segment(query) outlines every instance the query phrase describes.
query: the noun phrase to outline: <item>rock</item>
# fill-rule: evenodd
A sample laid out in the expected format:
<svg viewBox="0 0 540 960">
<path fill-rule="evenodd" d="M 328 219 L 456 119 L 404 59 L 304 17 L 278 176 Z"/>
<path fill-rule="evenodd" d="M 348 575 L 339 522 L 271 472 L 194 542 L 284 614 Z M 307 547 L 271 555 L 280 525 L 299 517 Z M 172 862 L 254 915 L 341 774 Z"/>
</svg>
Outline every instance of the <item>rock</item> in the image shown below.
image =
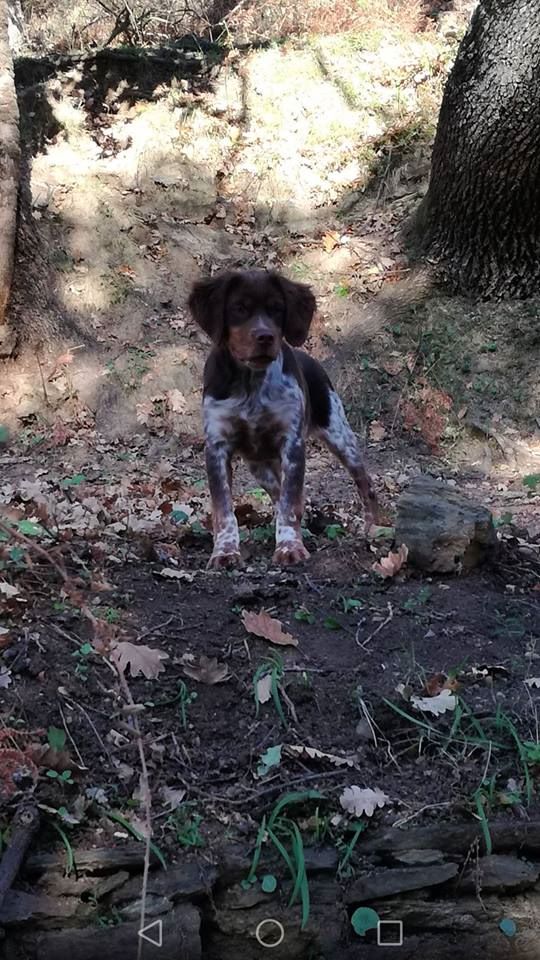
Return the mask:
<svg viewBox="0 0 540 960">
<path fill-rule="evenodd" d="M 489 510 L 473 503 L 447 484 L 422 476 L 413 480 L 409 487 L 400 497 L 397 507 L 396 541 L 408 545 L 408 561 L 427 572 L 443 573 L 468 571 L 480 563 L 497 549 L 497 539 L 492 516 Z"/>
<path fill-rule="evenodd" d="M 51 897 L 46 895 L 30 893 L 13 889 L 7 892 L 0 907 L 0 924 L 7 926 L 14 924 L 19 924 L 27 920 L 38 921 L 51 918 L 66 919 L 81 913 L 84 909 L 78 899 L 74 897 Z"/>
<path fill-rule="evenodd" d="M 459 885 L 460 891 L 486 893 L 520 892 L 534 885 L 540 876 L 540 869 L 524 860 L 508 855 L 489 855 L 479 858 L 465 875 Z"/>
<path fill-rule="evenodd" d="M 360 877 L 354 881 L 345 893 L 345 903 L 350 904 L 356 904 L 368 901 L 373 901 L 405 892 L 433 886 L 444 883 L 456 876 L 458 872 L 458 865 L 450 862 L 437 865 L 405 868 L 383 868 L 374 870 Z"/>
<path fill-rule="evenodd" d="M 147 894 L 159 897 L 164 897 L 171 901 L 201 897 L 210 892 L 217 878 L 217 872 L 215 868 L 206 864 L 194 862 L 189 862 L 179 866 L 173 866 L 164 871 L 159 871 L 150 873 L 147 884 Z M 142 877 L 138 876 L 131 879 L 119 889 L 114 892 L 111 899 L 112 904 L 116 905 L 140 897 L 142 888 Z"/>
<path fill-rule="evenodd" d="M 169 912 L 172 906 L 171 902 L 168 898 L 161 896 L 157 896 L 150 894 L 145 898 L 145 917 L 150 918 L 156 917 Z M 141 916 L 142 908 L 142 900 L 140 899 L 131 902 L 120 909 L 121 916 L 126 920 L 136 920 Z"/>
<path fill-rule="evenodd" d="M 416 850 L 405 851 L 394 855 L 395 860 L 403 864 L 411 866 L 427 865 L 441 862 L 444 858 L 442 851 L 434 849 L 424 849 Z"/>
<path fill-rule="evenodd" d="M 339 861 L 338 851 L 335 847 L 325 846 L 317 847 L 306 847 L 304 851 L 305 865 L 306 869 L 309 873 L 324 872 L 333 872 L 337 869 Z"/>
<path fill-rule="evenodd" d="M 138 937 L 139 921 L 100 928 L 95 925 L 80 929 L 69 929 L 33 935 L 25 931 L 20 938 L 12 937 L 13 953 L 8 954 L 9 960 L 19 955 L 38 960 L 95 960 L 99 957 L 121 960 L 135 960 L 140 942 Z M 158 948 L 149 943 L 142 941 L 141 956 L 142 960 L 153 958 L 161 960 L 201 960 L 200 923 L 199 911 L 190 904 L 181 904 L 162 918 L 162 946 Z"/>
</svg>

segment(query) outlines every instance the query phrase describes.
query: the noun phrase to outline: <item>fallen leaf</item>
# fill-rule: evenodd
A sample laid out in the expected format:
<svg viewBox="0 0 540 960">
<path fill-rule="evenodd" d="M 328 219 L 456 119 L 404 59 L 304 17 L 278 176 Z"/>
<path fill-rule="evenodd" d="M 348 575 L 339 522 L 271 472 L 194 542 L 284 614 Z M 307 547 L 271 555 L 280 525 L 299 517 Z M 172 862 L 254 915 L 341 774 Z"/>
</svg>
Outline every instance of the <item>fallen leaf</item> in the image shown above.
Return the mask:
<svg viewBox="0 0 540 960">
<path fill-rule="evenodd" d="M 386 429 L 383 424 L 379 421 L 375 421 L 377 420 L 371 422 L 369 429 L 369 435 L 371 440 L 378 442 L 385 438 L 386 434 Z"/>
<path fill-rule="evenodd" d="M 256 697 L 259 704 L 263 704 L 267 702 L 271 699 L 272 684 L 273 678 L 271 673 L 266 674 L 258 680 L 255 687 Z"/>
<path fill-rule="evenodd" d="M 408 554 L 408 547 L 403 543 L 399 548 L 397 552 L 390 552 L 387 557 L 382 558 L 381 560 L 374 563 L 372 569 L 385 579 L 395 576 L 406 562 Z"/>
<path fill-rule="evenodd" d="M 396 376 L 403 371 L 406 365 L 406 359 L 397 356 L 396 357 L 392 357 L 381 364 L 383 370 L 391 376 Z"/>
<path fill-rule="evenodd" d="M 347 812 L 357 817 L 364 816 L 371 817 L 377 808 L 383 808 L 389 801 L 389 797 L 380 790 L 368 788 L 363 789 L 358 786 L 354 785 L 344 789 L 340 797 L 340 804 Z"/>
<path fill-rule="evenodd" d="M 425 686 L 426 692 L 430 698 L 438 695 L 441 691 L 446 690 L 455 691 L 459 686 L 458 681 L 454 678 L 448 678 L 443 672 L 435 675 L 425 682 Z"/>
<path fill-rule="evenodd" d="M 272 643 L 279 645 L 287 645 L 298 646 L 298 640 L 290 634 L 285 632 L 280 621 L 271 617 L 263 609 L 259 614 L 244 610 L 242 614 L 242 621 L 245 627 L 248 632 L 267 640 Z"/>
<path fill-rule="evenodd" d="M 265 776 L 269 770 L 281 763 L 282 744 L 278 744 L 270 747 L 261 755 L 259 764 L 257 768 L 257 775 L 260 777 Z"/>
<path fill-rule="evenodd" d="M 11 672 L 8 668 L 4 667 L 0 667 L 0 689 L 6 689 L 12 683 L 12 679 Z"/>
<path fill-rule="evenodd" d="M 120 265 L 117 269 L 117 273 L 132 279 L 136 277 L 136 272 L 128 265 Z"/>
<path fill-rule="evenodd" d="M 433 697 L 424 698 L 412 696 L 410 702 L 415 708 L 423 712 L 430 712 L 437 716 L 449 711 L 455 710 L 457 704 L 457 700 L 454 694 L 448 689 L 444 689 L 437 695 Z"/>
<path fill-rule="evenodd" d="M 323 235 L 322 240 L 324 250 L 328 253 L 332 252 L 340 243 L 340 236 L 337 232 L 333 231 L 328 231 Z"/>
<path fill-rule="evenodd" d="M 159 571 L 159 575 L 166 578 L 178 580 L 191 583 L 195 580 L 195 574 L 187 571 L 164 567 Z"/>
<path fill-rule="evenodd" d="M 0 580 L 0 593 L 9 598 L 16 597 L 19 593 L 18 588 L 3 580 Z"/>
<path fill-rule="evenodd" d="M 287 745 L 283 748 L 288 755 L 299 756 L 310 759 L 322 759 L 327 760 L 337 767 L 344 766 L 354 767 L 354 761 L 348 758 L 335 755 L 321 751 L 316 748 L 300 745 Z"/>
<path fill-rule="evenodd" d="M 198 664 L 184 664 L 184 673 L 191 678 L 201 683 L 208 685 L 214 685 L 228 680 L 230 675 L 227 665 L 219 663 L 217 658 L 211 658 L 201 655 Z"/>
<path fill-rule="evenodd" d="M 155 679 L 165 668 L 161 661 L 168 658 L 168 653 L 143 645 L 137 645 L 127 641 L 120 641 L 115 644 L 111 651 L 110 656 L 121 674 L 125 673 L 129 666 L 132 678 L 142 674 L 148 679 Z"/>
<path fill-rule="evenodd" d="M 525 684 L 532 688 L 540 688 L 540 677 L 531 677 L 533 678 L 528 678 L 524 680 Z"/>
<path fill-rule="evenodd" d="M 177 413 L 181 413 L 185 411 L 186 407 L 186 399 L 179 389 L 173 389 L 166 391 L 165 395 L 169 406 L 172 412 Z"/>
<path fill-rule="evenodd" d="M 161 796 L 164 803 L 167 808 L 172 811 L 176 810 L 182 803 L 186 795 L 186 789 L 176 789 L 165 785 L 161 790 Z"/>
</svg>

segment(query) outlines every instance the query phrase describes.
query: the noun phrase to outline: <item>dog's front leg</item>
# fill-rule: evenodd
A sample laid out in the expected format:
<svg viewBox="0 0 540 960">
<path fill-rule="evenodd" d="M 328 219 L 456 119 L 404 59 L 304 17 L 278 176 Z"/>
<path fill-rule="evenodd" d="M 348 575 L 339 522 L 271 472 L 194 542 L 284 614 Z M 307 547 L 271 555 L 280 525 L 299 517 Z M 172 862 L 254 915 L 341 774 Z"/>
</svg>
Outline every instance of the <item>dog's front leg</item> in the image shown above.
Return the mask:
<svg viewBox="0 0 540 960">
<path fill-rule="evenodd" d="M 285 439 L 281 453 L 281 466 L 282 474 L 280 495 L 277 503 L 276 518 L 276 549 L 274 555 L 274 562 L 280 565 L 291 565 L 307 559 L 310 555 L 302 543 L 301 522 L 304 504 L 305 440 L 300 428 L 296 434 Z"/>
<path fill-rule="evenodd" d="M 217 569 L 238 566 L 241 562 L 238 525 L 234 511 L 232 495 L 232 450 L 226 442 L 207 440 L 205 450 L 206 468 L 212 504 L 214 542 L 212 554 L 208 564 L 209 569 Z"/>
</svg>

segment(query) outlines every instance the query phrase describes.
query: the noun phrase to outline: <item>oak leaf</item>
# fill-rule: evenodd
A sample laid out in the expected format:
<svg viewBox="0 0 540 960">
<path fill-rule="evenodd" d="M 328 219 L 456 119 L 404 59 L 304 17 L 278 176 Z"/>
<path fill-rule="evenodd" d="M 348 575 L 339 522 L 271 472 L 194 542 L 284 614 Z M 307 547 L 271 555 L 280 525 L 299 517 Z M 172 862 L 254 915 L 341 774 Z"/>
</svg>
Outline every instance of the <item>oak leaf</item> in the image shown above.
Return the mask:
<svg viewBox="0 0 540 960">
<path fill-rule="evenodd" d="M 160 650 L 143 645 L 134 644 L 128 641 L 120 641 L 115 643 L 111 650 L 110 656 L 120 673 L 124 674 L 129 666 L 132 678 L 142 674 L 148 679 L 155 679 L 165 668 L 161 661 L 168 658 L 168 654 Z"/>
<path fill-rule="evenodd" d="M 242 621 L 247 631 L 272 643 L 279 645 L 287 645 L 298 646 L 298 640 L 290 634 L 284 631 L 282 623 L 278 620 L 271 617 L 268 613 L 263 610 L 258 613 L 244 610 L 242 614 Z"/>
<path fill-rule="evenodd" d="M 354 785 L 344 789 L 340 797 L 340 804 L 347 812 L 357 817 L 364 816 L 371 817 L 377 808 L 382 808 L 388 803 L 390 798 L 378 789 L 364 788 Z"/>
</svg>

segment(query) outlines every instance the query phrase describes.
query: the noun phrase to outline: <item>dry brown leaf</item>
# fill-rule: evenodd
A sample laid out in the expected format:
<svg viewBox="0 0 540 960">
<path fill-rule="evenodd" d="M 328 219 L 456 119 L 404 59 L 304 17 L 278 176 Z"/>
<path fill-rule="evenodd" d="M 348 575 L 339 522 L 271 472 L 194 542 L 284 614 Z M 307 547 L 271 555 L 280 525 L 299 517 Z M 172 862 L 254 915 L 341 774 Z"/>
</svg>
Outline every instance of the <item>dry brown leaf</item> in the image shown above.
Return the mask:
<svg viewBox="0 0 540 960">
<path fill-rule="evenodd" d="M 259 704 L 263 704 L 269 701 L 272 695 L 272 687 L 273 677 L 270 672 L 259 679 L 256 684 L 256 698 Z"/>
<path fill-rule="evenodd" d="M 389 801 L 389 797 L 378 789 L 364 788 L 354 785 L 344 789 L 340 797 L 341 806 L 349 813 L 357 817 L 364 816 L 371 817 L 377 808 L 383 808 Z"/>
<path fill-rule="evenodd" d="M 399 356 L 393 356 L 381 363 L 381 365 L 383 370 L 391 376 L 396 376 L 403 371 L 406 365 L 406 359 Z"/>
<path fill-rule="evenodd" d="M 290 634 L 284 631 L 282 624 L 279 620 L 273 618 L 263 610 L 257 613 L 244 610 L 242 614 L 242 621 L 247 631 L 272 643 L 279 645 L 287 645 L 298 646 L 298 640 Z"/>
<path fill-rule="evenodd" d="M 160 650 L 143 645 L 134 644 L 128 641 L 121 641 L 114 644 L 109 655 L 120 673 L 125 673 L 129 666 L 132 678 L 142 674 L 148 679 L 155 679 L 165 668 L 161 661 L 168 658 L 168 654 Z"/>
<path fill-rule="evenodd" d="M 184 663 L 184 673 L 192 679 L 207 685 L 214 685 L 228 680 L 230 675 L 227 665 L 218 662 L 217 658 L 211 658 L 201 655 L 198 663 Z"/>
<path fill-rule="evenodd" d="M 410 701 L 415 708 L 423 712 L 428 712 L 437 716 L 449 711 L 455 710 L 457 703 L 457 698 L 448 689 L 444 689 L 435 697 L 422 698 L 413 696 Z"/>
<path fill-rule="evenodd" d="M 328 231 L 323 235 L 322 240 L 324 250 L 328 253 L 332 252 L 340 243 L 341 239 L 339 234 L 334 231 Z"/>
<path fill-rule="evenodd" d="M 406 562 L 408 554 L 408 547 L 403 543 L 399 548 L 397 552 L 390 551 L 387 557 L 382 558 L 381 560 L 374 563 L 372 569 L 385 579 L 395 576 Z"/>
<path fill-rule="evenodd" d="M 385 438 L 386 434 L 386 429 L 383 424 L 379 421 L 372 421 L 369 428 L 369 435 L 371 440 L 378 442 Z"/>
<path fill-rule="evenodd" d="M 322 759 L 327 760 L 337 767 L 344 766 L 354 767 L 354 761 L 346 757 L 342 757 L 318 750 L 318 749 L 302 745 L 286 745 L 283 751 L 292 756 L 299 756 L 310 759 Z"/>
<path fill-rule="evenodd" d="M 181 413 L 185 411 L 186 407 L 186 399 L 179 389 L 173 389 L 166 391 L 165 395 L 169 406 L 172 412 L 177 413 Z"/>
<path fill-rule="evenodd" d="M 430 698 L 439 694 L 443 690 L 447 690 L 454 691 L 458 688 L 459 684 L 456 678 L 450 678 L 442 673 L 438 673 L 425 682 L 425 686 L 426 692 Z"/>
</svg>

